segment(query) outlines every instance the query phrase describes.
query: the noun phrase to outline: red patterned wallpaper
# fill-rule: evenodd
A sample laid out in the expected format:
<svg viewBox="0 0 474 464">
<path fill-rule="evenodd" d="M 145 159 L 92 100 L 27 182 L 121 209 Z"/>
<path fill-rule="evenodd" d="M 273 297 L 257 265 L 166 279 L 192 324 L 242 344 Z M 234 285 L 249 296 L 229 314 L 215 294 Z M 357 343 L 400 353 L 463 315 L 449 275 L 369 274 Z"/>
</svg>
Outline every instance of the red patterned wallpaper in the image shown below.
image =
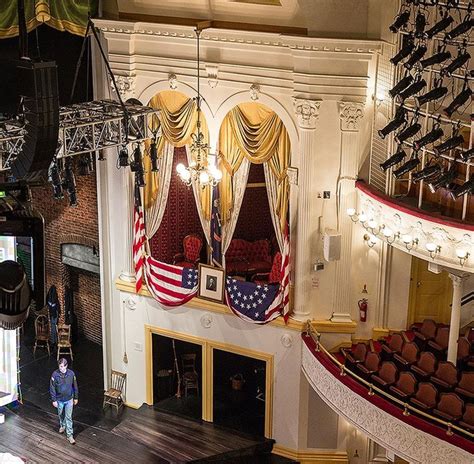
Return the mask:
<svg viewBox="0 0 474 464">
<path fill-rule="evenodd" d="M 193 192 L 191 187 L 186 187 L 176 174 L 176 165 L 181 162 L 187 166 L 185 147 L 181 148 L 175 148 L 171 178 L 170 188 L 167 203 L 162 222 L 158 231 L 150 241 L 152 254 L 154 258 L 164 262 L 171 263 L 174 255 L 183 251 L 182 242 L 184 237 L 191 233 L 195 233 L 201 236 L 205 242 L 194 198 Z M 200 259 L 205 262 L 206 249 L 203 245 L 203 252 Z"/>
</svg>

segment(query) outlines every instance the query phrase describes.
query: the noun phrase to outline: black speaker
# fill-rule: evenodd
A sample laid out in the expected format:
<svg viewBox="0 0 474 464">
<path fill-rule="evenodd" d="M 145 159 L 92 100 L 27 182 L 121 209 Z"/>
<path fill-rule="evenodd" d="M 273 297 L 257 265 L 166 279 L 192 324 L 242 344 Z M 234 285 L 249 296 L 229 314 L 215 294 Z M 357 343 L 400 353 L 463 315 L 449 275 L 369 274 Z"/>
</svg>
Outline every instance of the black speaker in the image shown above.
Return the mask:
<svg viewBox="0 0 474 464">
<path fill-rule="evenodd" d="M 17 67 L 17 90 L 23 102 L 26 135 L 22 150 L 12 164 L 11 170 L 16 179 L 37 177 L 39 173 L 46 172 L 54 156 L 58 143 L 59 121 L 59 109 L 58 88 L 57 67 L 55 61 L 45 62 L 37 62 L 22 60 Z"/>
</svg>

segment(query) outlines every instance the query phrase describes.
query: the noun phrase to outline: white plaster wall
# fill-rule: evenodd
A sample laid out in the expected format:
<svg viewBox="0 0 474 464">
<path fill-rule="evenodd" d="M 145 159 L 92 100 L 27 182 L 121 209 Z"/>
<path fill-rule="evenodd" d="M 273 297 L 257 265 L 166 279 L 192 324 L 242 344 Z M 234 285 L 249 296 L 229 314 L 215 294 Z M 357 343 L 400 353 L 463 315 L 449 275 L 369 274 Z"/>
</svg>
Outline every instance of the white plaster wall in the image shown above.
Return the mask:
<svg viewBox="0 0 474 464">
<path fill-rule="evenodd" d="M 301 338 L 298 332 L 272 326 L 259 326 L 243 321 L 232 315 L 225 315 L 210 313 L 213 321 L 210 328 L 204 328 L 199 320 L 205 311 L 185 307 L 169 310 L 162 309 L 158 303 L 151 298 L 120 293 L 121 305 L 130 297 L 138 302 L 135 310 L 125 309 L 125 316 L 128 362 L 125 367 L 129 381 L 127 387 L 127 402 L 139 405 L 146 401 L 145 336 L 145 324 L 232 345 L 240 346 L 253 350 L 274 355 L 273 426 L 273 438 L 283 445 L 294 449 L 298 449 L 299 396 L 301 373 Z M 285 334 L 292 336 L 292 346 L 288 348 L 283 346 L 280 339 Z M 118 349 L 121 343 L 117 336 L 116 344 Z M 137 351 L 136 344 L 141 345 L 141 351 Z"/>
<path fill-rule="evenodd" d="M 388 292 L 387 327 L 391 329 L 407 329 L 407 323 L 410 285 L 410 278 L 412 259 L 411 255 L 397 249 L 393 248 L 390 275 L 390 280 Z"/>
</svg>

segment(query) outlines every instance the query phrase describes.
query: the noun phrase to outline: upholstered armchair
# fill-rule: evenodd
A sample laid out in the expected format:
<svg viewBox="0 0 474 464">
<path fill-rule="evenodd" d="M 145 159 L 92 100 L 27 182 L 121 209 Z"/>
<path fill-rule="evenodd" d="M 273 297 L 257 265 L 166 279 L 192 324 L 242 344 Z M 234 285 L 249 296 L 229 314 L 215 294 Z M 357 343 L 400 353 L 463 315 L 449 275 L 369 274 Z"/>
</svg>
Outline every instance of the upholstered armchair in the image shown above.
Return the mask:
<svg viewBox="0 0 474 464">
<path fill-rule="evenodd" d="M 251 279 L 254 282 L 258 284 L 264 283 L 273 284 L 281 282 L 281 274 L 282 256 L 280 252 L 277 252 L 274 257 L 271 269 L 269 273 L 258 273 L 253 275 Z"/>
<path fill-rule="evenodd" d="M 183 252 L 174 255 L 173 260 L 173 264 L 184 267 L 191 267 L 195 268 L 200 260 L 200 254 L 203 244 L 201 237 L 195 234 L 190 234 L 183 238 Z"/>
</svg>

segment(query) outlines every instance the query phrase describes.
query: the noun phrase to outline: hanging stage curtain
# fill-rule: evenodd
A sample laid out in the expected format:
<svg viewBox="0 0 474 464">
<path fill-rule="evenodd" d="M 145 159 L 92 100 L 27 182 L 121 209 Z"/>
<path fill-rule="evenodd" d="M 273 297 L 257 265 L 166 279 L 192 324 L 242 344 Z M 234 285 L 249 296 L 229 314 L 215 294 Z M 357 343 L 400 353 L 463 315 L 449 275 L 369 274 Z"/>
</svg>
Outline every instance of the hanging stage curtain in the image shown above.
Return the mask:
<svg viewBox="0 0 474 464">
<path fill-rule="evenodd" d="M 60 31 L 66 31 L 77 35 L 84 36 L 88 20 L 89 11 L 92 17 L 97 16 L 99 0 L 37 0 L 33 2 L 32 0 L 25 0 L 25 15 L 27 30 L 30 31 L 42 24 L 35 16 L 35 5 L 42 4 L 49 12 L 50 18 L 44 24 L 52 27 Z M 5 38 L 17 36 L 19 32 L 18 23 L 17 4 L 17 0 L 2 0 L 0 11 L 0 38 Z"/>
<path fill-rule="evenodd" d="M 223 225 L 223 248 L 224 254 L 231 239 L 239 212 L 242 198 L 237 197 L 246 187 L 248 171 L 241 171 L 244 160 L 253 163 L 267 165 L 266 176 L 270 208 L 279 244 L 283 249 L 283 234 L 287 220 L 289 189 L 287 171 L 290 161 L 290 143 L 288 134 L 280 118 L 272 111 L 257 103 L 243 103 L 232 109 L 224 119 L 219 136 L 219 151 L 221 159 L 220 167 L 223 172 L 223 176 L 220 187 L 221 209 L 221 214 Z"/>
<path fill-rule="evenodd" d="M 151 161 L 149 156 L 144 157 L 145 177 L 145 189 L 144 202 L 148 223 L 151 217 L 156 219 L 153 224 L 147 227 L 147 237 L 151 238 L 160 225 L 166 205 L 166 198 L 169 188 L 169 184 L 172 173 L 172 153 L 167 152 L 172 148 L 165 149 L 167 145 L 173 148 L 185 146 L 188 153 L 187 146 L 192 143 L 191 134 L 196 132 L 197 114 L 196 104 L 193 100 L 178 92 L 172 91 L 163 91 L 150 100 L 149 106 L 161 110 L 159 119 L 155 117 L 152 123 L 154 130 L 160 125 L 161 135 L 158 140 L 158 155 L 160 162 L 160 170 L 156 172 L 151 172 Z M 210 197 L 211 189 L 207 187 L 203 189 L 198 189 L 193 184 L 193 190 L 197 207 L 203 230 L 207 240 L 209 241 Z M 207 122 L 201 113 L 201 128 L 206 143 L 209 139 Z M 188 154 L 188 161 L 192 155 Z M 149 149 L 149 143 L 147 143 L 147 149 Z M 171 155 L 171 160 L 167 157 Z"/>
</svg>

